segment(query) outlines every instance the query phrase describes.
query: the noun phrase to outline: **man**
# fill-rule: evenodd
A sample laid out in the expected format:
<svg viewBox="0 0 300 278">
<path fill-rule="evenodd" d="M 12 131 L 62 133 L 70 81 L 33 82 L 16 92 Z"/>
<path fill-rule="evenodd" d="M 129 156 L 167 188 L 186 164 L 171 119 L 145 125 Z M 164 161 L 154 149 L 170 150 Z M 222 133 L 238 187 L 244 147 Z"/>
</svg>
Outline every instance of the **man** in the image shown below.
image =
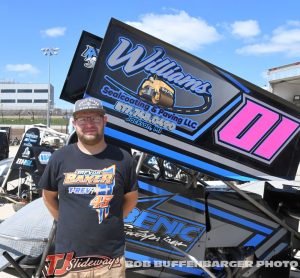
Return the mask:
<svg viewBox="0 0 300 278">
<path fill-rule="evenodd" d="M 137 181 L 133 159 L 129 153 L 115 146 L 106 143 L 104 137 L 104 129 L 107 119 L 101 101 L 92 97 L 76 101 L 73 116 L 73 124 L 78 137 L 78 142 L 64 147 L 54 152 L 38 185 L 43 189 L 43 197 L 46 205 L 53 216 L 58 222 L 56 235 L 55 254 L 65 254 L 70 263 L 60 267 L 68 271 L 67 277 L 125 277 L 125 265 L 124 252 L 125 242 L 123 220 L 136 205 L 138 196 L 137 189 Z"/>
</svg>

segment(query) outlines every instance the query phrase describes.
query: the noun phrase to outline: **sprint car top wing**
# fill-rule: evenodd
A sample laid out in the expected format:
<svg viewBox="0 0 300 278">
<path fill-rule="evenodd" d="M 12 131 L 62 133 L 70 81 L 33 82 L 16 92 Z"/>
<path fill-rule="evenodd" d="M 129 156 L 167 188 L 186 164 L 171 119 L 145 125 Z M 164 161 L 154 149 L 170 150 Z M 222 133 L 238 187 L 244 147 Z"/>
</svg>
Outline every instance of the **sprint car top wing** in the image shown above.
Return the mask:
<svg viewBox="0 0 300 278">
<path fill-rule="evenodd" d="M 61 93 L 60 98 L 68 101 L 73 103 L 77 100 L 82 98 L 84 94 L 86 87 L 96 61 L 102 41 L 102 38 L 83 30 L 80 38 L 74 55 Z"/>
<path fill-rule="evenodd" d="M 282 99 L 222 69 L 117 20 L 112 18 L 102 43 L 100 52 L 86 89 L 86 96 L 92 96 L 101 99 L 109 116 L 109 122 L 106 129 L 106 135 L 137 149 L 160 156 L 186 166 L 224 179 L 246 181 L 258 179 L 293 179 L 297 170 L 300 154 L 299 143 L 300 113 L 296 107 Z M 63 99 L 72 101 L 72 97 L 68 98 L 63 95 Z"/>
</svg>

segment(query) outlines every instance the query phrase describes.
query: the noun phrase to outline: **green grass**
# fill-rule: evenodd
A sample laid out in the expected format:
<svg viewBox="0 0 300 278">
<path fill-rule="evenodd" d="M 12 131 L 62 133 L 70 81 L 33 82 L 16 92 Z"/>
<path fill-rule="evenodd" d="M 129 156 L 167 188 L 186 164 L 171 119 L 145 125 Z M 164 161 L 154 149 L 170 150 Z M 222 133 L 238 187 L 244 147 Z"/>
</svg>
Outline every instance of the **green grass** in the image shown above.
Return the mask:
<svg viewBox="0 0 300 278">
<path fill-rule="evenodd" d="M 37 124 L 41 123 L 46 125 L 47 121 L 46 122 L 46 118 L 35 118 L 34 121 L 29 118 L 25 118 L 11 117 L 13 118 L 6 117 L 2 117 L 4 118 L 0 118 L 0 124 L 9 125 L 26 125 Z M 55 118 L 51 118 L 51 125 L 61 125 L 65 126 L 68 124 L 68 120 L 66 119 L 54 117 Z"/>
</svg>

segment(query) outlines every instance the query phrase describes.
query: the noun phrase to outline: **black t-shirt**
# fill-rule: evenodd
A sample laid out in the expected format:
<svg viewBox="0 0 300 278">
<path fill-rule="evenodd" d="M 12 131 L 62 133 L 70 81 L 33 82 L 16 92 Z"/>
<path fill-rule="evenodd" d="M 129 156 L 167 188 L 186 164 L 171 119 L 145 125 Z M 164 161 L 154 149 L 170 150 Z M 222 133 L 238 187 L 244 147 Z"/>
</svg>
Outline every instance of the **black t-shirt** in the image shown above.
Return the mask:
<svg viewBox="0 0 300 278">
<path fill-rule="evenodd" d="M 123 195 L 129 192 L 137 190 L 137 182 L 134 161 L 128 152 L 109 144 L 104 151 L 95 155 L 89 155 L 81 152 L 76 143 L 64 147 L 53 153 L 49 162 L 39 183 L 40 188 L 52 191 L 58 191 L 59 197 L 59 216 L 55 244 L 55 252 L 60 253 L 75 252 L 76 256 L 88 256 L 97 255 L 113 257 L 118 257 L 124 255 L 125 238 L 124 234 L 123 213 Z"/>
</svg>

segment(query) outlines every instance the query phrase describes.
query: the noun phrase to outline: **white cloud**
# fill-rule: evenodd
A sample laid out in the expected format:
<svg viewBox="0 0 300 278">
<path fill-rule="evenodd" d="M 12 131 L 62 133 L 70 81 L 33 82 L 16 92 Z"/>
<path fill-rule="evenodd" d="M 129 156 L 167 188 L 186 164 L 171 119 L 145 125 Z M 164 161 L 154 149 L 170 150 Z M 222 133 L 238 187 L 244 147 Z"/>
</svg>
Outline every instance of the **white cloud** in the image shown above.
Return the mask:
<svg viewBox="0 0 300 278">
<path fill-rule="evenodd" d="M 167 42 L 177 47 L 185 49 L 190 51 L 199 49 L 205 45 L 210 44 L 219 40 L 222 38 L 215 28 L 207 23 L 205 20 L 188 15 L 185 11 L 174 11 L 174 14 L 154 14 L 152 13 L 143 15 L 138 22 L 126 22 L 126 23 L 143 31 Z"/>
<path fill-rule="evenodd" d="M 12 72 L 16 72 L 22 74 L 30 74 L 34 75 L 39 73 L 39 70 L 35 67 L 30 64 L 7 64 L 5 67 L 6 71 Z"/>
<path fill-rule="evenodd" d="M 260 34 L 260 30 L 258 22 L 254 20 L 248 20 L 246 21 L 235 21 L 235 22 L 231 24 L 231 30 L 233 34 L 243 38 L 250 38 L 256 36 Z"/>
<path fill-rule="evenodd" d="M 55 37 L 64 36 L 67 28 L 65 27 L 53 27 L 55 28 L 51 28 L 44 30 L 41 31 L 42 36 L 47 37 Z"/>
<path fill-rule="evenodd" d="M 239 49 L 237 49 L 237 53 L 241 54 L 252 55 L 256 55 L 274 53 L 281 53 L 287 56 L 292 57 L 300 57 L 300 22 L 296 21 L 289 21 L 286 25 L 278 27 L 273 31 L 271 36 L 268 36 L 266 40 L 259 43 L 253 44 L 249 44 Z"/>
<path fill-rule="evenodd" d="M 287 22 L 287 25 L 293 26 L 300 27 L 300 21 L 291 20 Z"/>
</svg>

